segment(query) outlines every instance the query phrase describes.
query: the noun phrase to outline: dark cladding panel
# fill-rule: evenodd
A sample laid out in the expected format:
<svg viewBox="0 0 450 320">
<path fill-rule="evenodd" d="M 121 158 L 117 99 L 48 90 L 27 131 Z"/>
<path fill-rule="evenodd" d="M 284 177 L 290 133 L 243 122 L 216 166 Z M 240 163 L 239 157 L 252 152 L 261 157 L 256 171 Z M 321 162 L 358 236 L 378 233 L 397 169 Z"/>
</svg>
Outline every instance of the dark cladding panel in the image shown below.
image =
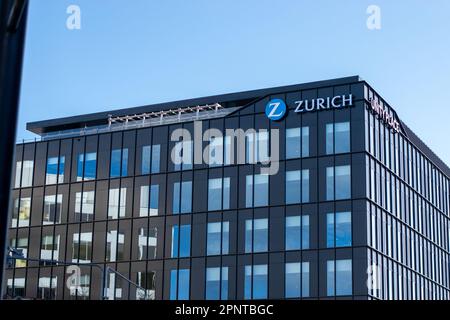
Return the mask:
<svg viewBox="0 0 450 320">
<path fill-rule="evenodd" d="M 47 152 L 47 143 L 37 143 L 36 146 L 35 162 L 34 167 L 34 178 L 33 185 L 36 186 L 41 186 L 45 184 L 45 180 Z"/>
<path fill-rule="evenodd" d="M 269 255 L 268 276 L 268 299 L 282 299 L 286 296 L 284 291 L 285 285 L 284 281 L 280 281 L 280 275 L 283 275 L 285 272 L 285 268 L 284 257 L 283 253 L 273 253 Z"/>
<path fill-rule="evenodd" d="M 206 243 L 207 245 L 206 233 L 207 229 L 206 214 L 193 214 L 192 229 L 191 253 L 193 257 L 200 256 L 206 256 Z"/>
<path fill-rule="evenodd" d="M 283 251 L 285 246 L 284 236 L 285 234 L 285 226 L 284 207 L 276 207 L 270 209 L 269 228 L 269 242 L 270 240 L 269 249 L 271 251 Z"/>
<path fill-rule="evenodd" d="M 42 224 L 42 217 L 44 198 L 44 191 L 42 187 L 38 188 L 34 188 L 33 191 L 31 210 L 31 225 L 34 226 L 38 226 Z"/>
<path fill-rule="evenodd" d="M 98 178 L 101 179 L 105 179 L 109 178 L 110 174 L 110 168 L 111 146 L 111 135 L 109 134 L 99 135 L 99 146 L 100 146 L 98 154 L 98 160 L 101 164 L 98 168 Z"/>
<path fill-rule="evenodd" d="M 205 259 L 201 258 L 193 258 L 192 261 L 190 273 L 191 273 L 191 293 L 190 299 L 197 300 L 203 300 L 205 296 L 204 292 L 205 290 L 205 274 L 206 276 L 205 267 Z"/>
<path fill-rule="evenodd" d="M 208 189 L 208 170 L 199 170 L 194 172 L 194 178 L 192 190 L 193 196 L 193 212 L 203 212 L 207 211 Z"/>
<path fill-rule="evenodd" d="M 128 131 L 124 132 L 123 140 L 123 144 L 122 148 L 128 152 L 127 157 L 127 176 L 131 176 L 135 175 L 135 162 L 136 154 L 135 156 L 136 135 L 136 131 L 132 130 L 133 131 Z M 126 155 L 124 151 L 123 150 L 122 158 L 123 163 L 125 160 Z M 121 176 L 125 176 L 124 172 Z"/>
</svg>

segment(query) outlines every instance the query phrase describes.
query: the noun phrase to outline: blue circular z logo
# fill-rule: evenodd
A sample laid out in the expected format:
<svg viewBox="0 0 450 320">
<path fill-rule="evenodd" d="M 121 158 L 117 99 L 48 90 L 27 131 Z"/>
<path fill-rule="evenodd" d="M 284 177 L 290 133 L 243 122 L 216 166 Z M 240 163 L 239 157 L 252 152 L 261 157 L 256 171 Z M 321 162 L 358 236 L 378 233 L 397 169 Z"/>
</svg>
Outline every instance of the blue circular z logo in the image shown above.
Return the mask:
<svg viewBox="0 0 450 320">
<path fill-rule="evenodd" d="M 267 104 L 265 109 L 265 113 L 267 117 L 271 120 L 276 121 L 282 119 L 285 115 L 287 110 L 286 105 L 284 101 L 280 99 L 271 99 Z"/>
</svg>

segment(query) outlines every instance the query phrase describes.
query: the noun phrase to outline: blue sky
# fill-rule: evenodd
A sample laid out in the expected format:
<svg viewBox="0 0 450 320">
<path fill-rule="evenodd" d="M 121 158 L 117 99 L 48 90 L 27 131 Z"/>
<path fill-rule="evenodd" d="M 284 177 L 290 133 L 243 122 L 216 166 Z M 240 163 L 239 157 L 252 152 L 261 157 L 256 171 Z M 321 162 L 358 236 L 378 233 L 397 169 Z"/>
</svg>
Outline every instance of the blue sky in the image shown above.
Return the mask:
<svg viewBox="0 0 450 320">
<path fill-rule="evenodd" d="M 29 139 L 35 136 L 24 129 L 27 122 L 209 95 L 305 82 L 358 74 L 370 83 L 396 110 L 399 115 L 446 163 L 450 164 L 449 127 L 450 75 L 450 0 L 369 0 L 278 0 L 201 0 L 182 1 L 142 0 L 31 0 L 29 15 L 20 108 L 18 139 Z M 381 8 L 381 30 L 370 30 L 366 27 L 367 7 L 373 3 Z M 81 10 L 81 30 L 66 29 L 67 7 L 72 4 L 78 5 Z"/>
</svg>

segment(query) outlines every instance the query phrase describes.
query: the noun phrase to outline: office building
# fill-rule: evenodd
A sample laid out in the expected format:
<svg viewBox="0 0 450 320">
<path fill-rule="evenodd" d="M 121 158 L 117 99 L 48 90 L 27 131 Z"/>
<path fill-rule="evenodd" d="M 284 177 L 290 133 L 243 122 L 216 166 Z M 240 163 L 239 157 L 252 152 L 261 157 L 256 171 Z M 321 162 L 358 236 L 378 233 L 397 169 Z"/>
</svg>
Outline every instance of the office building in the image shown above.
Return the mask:
<svg viewBox="0 0 450 320">
<path fill-rule="evenodd" d="M 11 247 L 21 250 L 30 261 L 18 259 L 6 268 L 6 295 L 53 299 L 133 299 L 449 299 L 450 201 L 450 169 L 407 126 L 396 111 L 366 82 L 356 76 L 331 80 L 194 99 L 30 123 L 26 128 L 40 136 L 39 141 L 17 144 L 9 237 Z M 101 267 L 117 271 L 132 283 L 111 272 L 106 275 L 103 290 Z M 244 136 L 226 134 L 241 129 Z M 81 268 L 71 268 L 55 261 L 62 261 Z"/>
</svg>

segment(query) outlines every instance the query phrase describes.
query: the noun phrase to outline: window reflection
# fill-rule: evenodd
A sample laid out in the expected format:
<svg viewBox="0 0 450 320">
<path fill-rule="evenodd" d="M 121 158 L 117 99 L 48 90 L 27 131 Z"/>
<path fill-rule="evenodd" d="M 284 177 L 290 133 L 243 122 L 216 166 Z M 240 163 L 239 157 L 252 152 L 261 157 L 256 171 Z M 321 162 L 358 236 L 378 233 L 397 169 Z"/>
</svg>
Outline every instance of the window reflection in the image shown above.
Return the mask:
<svg viewBox="0 0 450 320">
<path fill-rule="evenodd" d="M 75 197 L 75 220 L 85 222 L 92 221 L 94 212 L 94 205 L 95 191 L 85 191 L 83 192 L 76 192 Z"/>
<path fill-rule="evenodd" d="M 22 197 L 24 198 L 14 200 L 14 208 L 11 222 L 11 226 L 14 227 L 24 227 L 29 226 L 30 221 L 31 203 L 31 198 L 29 197 Z"/>
<path fill-rule="evenodd" d="M 114 189 L 110 189 L 109 194 L 109 198 L 108 203 L 109 201 L 108 210 L 108 218 L 113 219 L 115 219 L 125 217 L 126 213 L 126 195 L 127 189 L 125 188 L 116 188 Z"/>
<path fill-rule="evenodd" d="M 136 299 L 139 300 L 155 300 L 156 296 L 156 272 L 152 271 L 148 271 L 150 272 L 137 272 L 136 284 L 137 284 L 142 288 L 137 288 L 136 293 Z"/>
<path fill-rule="evenodd" d="M 175 182 L 173 190 L 173 214 L 186 213 L 190 213 L 192 208 L 192 181 L 185 181 L 181 182 Z"/>
<path fill-rule="evenodd" d="M 51 195 L 45 196 L 44 201 L 43 219 L 43 223 L 44 225 L 49 224 L 61 223 L 62 207 L 62 201 L 63 195 L 61 194 L 57 194 L 59 195 Z"/>
<path fill-rule="evenodd" d="M 207 255 L 217 255 L 224 254 L 222 255 L 228 254 L 229 248 L 229 224 L 228 220 L 223 222 L 214 222 L 208 223 L 207 228 Z"/>
<path fill-rule="evenodd" d="M 338 212 L 334 213 L 327 213 L 327 247 L 340 247 L 351 246 L 352 241 L 351 218 L 351 212 Z"/>
<path fill-rule="evenodd" d="M 268 268 L 266 263 L 262 265 L 246 265 L 244 269 L 245 274 L 244 281 L 244 299 L 267 299 L 267 290 L 268 272 Z"/>
<path fill-rule="evenodd" d="M 72 253 L 72 261 L 75 263 L 79 262 L 80 263 L 87 263 L 91 262 L 92 248 L 92 232 L 87 232 L 83 233 L 77 233 L 73 234 Z"/>
<path fill-rule="evenodd" d="M 352 260 L 348 259 L 342 260 L 331 260 L 327 261 L 327 295 L 331 296 L 352 295 Z"/>
<path fill-rule="evenodd" d="M 344 166 L 328 167 L 326 169 L 326 200 L 336 200 L 349 199 L 351 196 L 351 169 L 349 165 Z"/>
</svg>

